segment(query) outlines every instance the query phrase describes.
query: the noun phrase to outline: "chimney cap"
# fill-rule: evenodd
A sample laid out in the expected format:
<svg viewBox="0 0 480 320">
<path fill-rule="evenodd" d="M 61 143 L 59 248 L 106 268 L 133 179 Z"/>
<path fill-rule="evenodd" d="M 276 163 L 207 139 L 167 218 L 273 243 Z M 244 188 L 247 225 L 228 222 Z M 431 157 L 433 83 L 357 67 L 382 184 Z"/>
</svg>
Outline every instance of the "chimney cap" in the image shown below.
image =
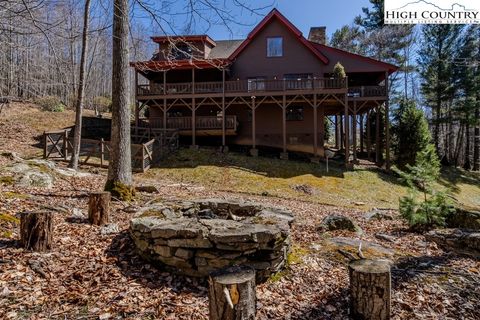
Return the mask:
<svg viewBox="0 0 480 320">
<path fill-rule="evenodd" d="M 326 26 L 320 26 L 318 27 L 311 27 L 310 30 L 308 38 L 308 40 L 313 42 L 322 44 L 326 44 Z"/>
</svg>

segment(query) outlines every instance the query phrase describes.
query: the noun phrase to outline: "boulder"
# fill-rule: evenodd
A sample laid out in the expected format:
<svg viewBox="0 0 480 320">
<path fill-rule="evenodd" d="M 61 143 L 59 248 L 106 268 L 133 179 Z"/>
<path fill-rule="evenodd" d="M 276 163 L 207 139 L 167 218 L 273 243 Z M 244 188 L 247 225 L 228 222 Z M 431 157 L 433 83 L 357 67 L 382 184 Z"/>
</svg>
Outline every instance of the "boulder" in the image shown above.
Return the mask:
<svg viewBox="0 0 480 320">
<path fill-rule="evenodd" d="M 27 187 L 35 187 L 52 188 L 54 184 L 54 178 L 51 174 L 33 169 L 28 170 L 23 172 L 20 179 L 16 182 L 18 186 Z"/>
<path fill-rule="evenodd" d="M 365 215 L 365 219 L 369 221 L 374 220 L 393 220 L 393 216 L 389 214 L 386 212 L 376 209 L 366 213 Z"/>
<path fill-rule="evenodd" d="M 335 238 L 326 239 L 323 243 L 311 245 L 311 249 L 319 251 L 334 251 L 342 250 L 350 253 L 351 254 L 356 255 L 358 251 L 360 244 L 362 245 L 362 253 L 367 259 L 372 258 L 389 258 L 395 255 L 395 251 L 394 250 L 380 245 L 373 242 L 365 241 L 358 239 L 343 237 L 333 237 Z"/>
<path fill-rule="evenodd" d="M 480 257 L 480 232 L 476 232 L 468 230 L 456 229 L 436 229 L 428 232 L 425 236 L 428 241 L 432 241 L 436 243 L 441 247 L 447 250 L 450 250 L 461 254 L 465 254 L 470 255 L 476 257 Z"/>
<path fill-rule="evenodd" d="M 448 216 L 446 223 L 449 228 L 461 228 L 475 230 L 480 230 L 480 211 L 477 211 L 460 208 L 457 208 L 455 213 Z"/>
<path fill-rule="evenodd" d="M 329 215 L 323 219 L 319 226 L 319 230 L 324 232 L 325 231 L 345 230 L 360 233 L 362 232 L 361 228 L 350 218 L 345 216 L 339 215 Z"/>
</svg>

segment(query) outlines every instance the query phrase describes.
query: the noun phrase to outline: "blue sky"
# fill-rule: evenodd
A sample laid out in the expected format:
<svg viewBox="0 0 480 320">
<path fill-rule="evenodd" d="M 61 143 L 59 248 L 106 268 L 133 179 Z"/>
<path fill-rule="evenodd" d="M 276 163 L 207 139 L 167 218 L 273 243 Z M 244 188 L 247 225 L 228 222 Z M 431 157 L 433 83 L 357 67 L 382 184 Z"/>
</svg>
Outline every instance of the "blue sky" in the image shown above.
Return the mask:
<svg viewBox="0 0 480 320">
<path fill-rule="evenodd" d="M 369 0 L 275 0 L 276 7 L 307 36 L 311 26 L 326 26 L 329 35 L 342 26 L 351 23 L 355 17 L 361 13 L 362 7 L 369 7 Z M 224 27 L 219 26 L 211 29 L 209 33 L 214 39 L 235 38 L 240 38 L 245 37 L 255 24 L 259 22 L 261 17 L 244 14 L 239 17 L 242 22 L 250 26 L 238 26 L 232 27 L 233 31 L 233 35 Z M 262 4 L 267 5 L 273 2 L 271 0 L 251 0 L 255 5 L 260 7 Z M 240 10 L 236 10 L 241 14 Z"/>
</svg>

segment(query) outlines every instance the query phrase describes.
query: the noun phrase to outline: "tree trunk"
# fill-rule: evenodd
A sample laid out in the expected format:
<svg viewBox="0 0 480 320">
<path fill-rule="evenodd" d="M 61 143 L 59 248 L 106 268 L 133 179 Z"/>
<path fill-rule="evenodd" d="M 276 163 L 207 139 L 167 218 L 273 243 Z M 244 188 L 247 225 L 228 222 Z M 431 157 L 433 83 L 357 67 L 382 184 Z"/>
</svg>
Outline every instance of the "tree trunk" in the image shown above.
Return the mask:
<svg viewBox="0 0 480 320">
<path fill-rule="evenodd" d="M 24 249 L 36 251 L 46 251 L 51 249 L 53 240 L 53 212 L 21 212 L 21 219 L 20 228 L 21 242 Z"/>
<path fill-rule="evenodd" d="M 131 112 L 130 108 L 129 67 L 129 51 L 128 47 L 129 25 L 129 13 L 128 0 L 114 0 L 113 37 L 112 58 L 112 114 L 111 147 L 108 174 L 106 189 L 110 190 L 117 186 L 119 187 L 131 189 L 132 179 L 130 133 L 130 120 Z"/>
<path fill-rule="evenodd" d="M 471 154 L 470 152 L 471 146 L 471 135 L 470 120 L 467 114 L 466 124 L 465 125 L 466 143 L 465 148 L 464 161 L 463 168 L 466 170 L 471 170 L 472 167 L 470 158 Z"/>
<path fill-rule="evenodd" d="M 368 320 L 366 319 L 379 320 L 390 319 L 391 279 L 390 266 L 387 261 L 377 260 L 371 260 L 363 259 L 352 261 L 349 265 L 351 304 L 350 308 L 351 316 L 355 319 Z"/>
<path fill-rule="evenodd" d="M 96 193 L 91 193 L 89 199 L 89 205 L 88 214 L 89 222 L 94 225 L 103 225 L 109 222 L 109 211 L 110 211 L 109 207 L 111 199 L 111 195 L 110 192 L 98 192 Z"/>
<path fill-rule="evenodd" d="M 246 320 L 255 319 L 256 313 L 256 300 L 255 277 L 255 272 L 253 268 L 245 266 L 236 266 L 220 270 L 211 274 L 209 278 L 209 300 L 210 320 Z"/>
<path fill-rule="evenodd" d="M 473 170 L 478 171 L 480 171 L 480 95 L 477 95 L 477 106 L 475 112 L 475 119 L 474 140 L 474 145 L 473 164 Z"/>
<path fill-rule="evenodd" d="M 88 53 L 89 25 L 89 16 L 90 6 L 91 0 L 86 0 L 85 2 L 84 21 L 82 37 L 82 49 L 80 65 L 79 81 L 78 90 L 78 95 L 76 103 L 76 116 L 75 123 L 73 147 L 72 154 L 69 166 L 70 168 L 77 169 L 79 160 L 81 141 L 82 119 L 82 115 L 84 106 L 85 94 L 85 85 L 86 63 L 86 57 Z"/>
</svg>

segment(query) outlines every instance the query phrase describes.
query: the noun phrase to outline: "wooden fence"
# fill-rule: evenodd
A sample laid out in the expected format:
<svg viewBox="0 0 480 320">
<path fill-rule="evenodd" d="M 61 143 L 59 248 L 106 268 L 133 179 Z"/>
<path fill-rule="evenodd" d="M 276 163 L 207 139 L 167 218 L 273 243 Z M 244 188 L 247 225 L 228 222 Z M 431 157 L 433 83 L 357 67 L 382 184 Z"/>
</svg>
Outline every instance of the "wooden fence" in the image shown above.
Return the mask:
<svg viewBox="0 0 480 320">
<path fill-rule="evenodd" d="M 73 148 L 73 139 L 69 137 L 70 129 L 65 130 L 44 132 L 44 158 L 48 158 L 68 160 Z M 110 142 L 103 139 L 99 140 L 89 139 L 82 139 L 80 149 L 81 164 L 98 165 L 96 166 L 107 167 L 111 149 Z M 132 170 L 136 172 L 144 172 L 150 168 L 153 162 L 153 147 L 155 142 L 154 138 L 144 143 L 131 144 Z"/>
</svg>

